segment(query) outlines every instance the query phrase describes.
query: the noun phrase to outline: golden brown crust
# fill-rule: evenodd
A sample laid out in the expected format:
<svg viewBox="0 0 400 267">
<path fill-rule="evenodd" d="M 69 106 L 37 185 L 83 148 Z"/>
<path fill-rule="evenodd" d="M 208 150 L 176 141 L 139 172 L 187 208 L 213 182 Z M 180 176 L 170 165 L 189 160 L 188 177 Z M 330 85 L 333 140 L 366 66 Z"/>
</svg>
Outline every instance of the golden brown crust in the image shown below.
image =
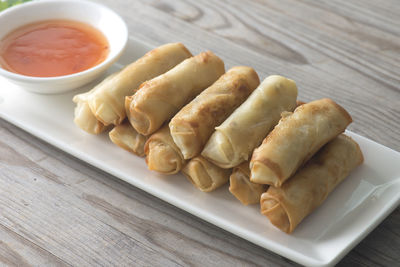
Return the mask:
<svg viewBox="0 0 400 267">
<path fill-rule="evenodd" d="M 186 159 L 192 158 L 199 154 L 212 133 L 215 127 L 222 123 L 251 93 L 259 84 L 258 74 L 251 67 L 239 66 L 231 69 L 223 75 L 212 85 L 205 90 L 189 103 L 180 110 L 172 119 L 169 125 L 173 139 L 180 149 Z"/>
<path fill-rule="evenodd" d="M 340 105 L 335 102 L 331 99 L 327 98 L 327 100 L 333 104 L 333 106 L 334 104 L 339 111 L 340 109 L 340 111 L 347 120 L 349 124 L 352 122 L 353 122 L 353 120 L 350 114 Z"/>
<path fill-rule="evenodd" d="M 349 137 L 341 134 L 326 145 L 315 155 L 292 177 L 279 188 L 270 186 L 266 193 L 261 196 L 261 212 L 269 218 L 273 224 L 284 232 L 291 233 L 302 220 L 315 209 L 322 204 L 327 197 L 342 180 L 345 179 L 354 168 L 362 163 L 363 159 L 362 153 L 357 143 Z"/>
<path fill-rule="evenodd" d="M 91 111 L 87 102 L 88 101 L 76 101 L 77 105 L 74 110 L 74 123 L 82 129 L 87 132 L 91 134 L 99 134 L 105 130 L 107 128 L 102 122 L 98 121 Z"/>
<path fill-rule="evenodd" d="M 129 107 L 125 110 L 129 112 L 128 117 L 133 127 L 140 133 L 144 135 L 149 135 L 159 129 L 164 122 L 172 118 L 184 105 L 192 100 L 198 94 L 209 86 L 225 72 L 223 61 L 211 52 L 207 51 L 193 57 L 185 60 L 169 71 L 153 79 L 149 80 L 142 84 L 137 92 L 129 102 Z"/>
<path fill-rule="evenodd" d="M 301 166 L 325 144 L 344 131 L 351 121 L 351 118 L 346 111 L 330 99 L 324 98 L 300 106 L 292 113 L 285 114 L 281 119 L 278 124 L 263 141 L 261 145 L 255 149 L 250 163 L 251 169 L 251 181 L 257 183 L 264 183 L 279 187 Z"/>
<path fill-rule="evenodd" d="M 269 168 L 278 178 L 282 179 L 282 172 L 280 167 L 281 166 L 269 159 L 259 155 L 259 151 L 255 151 L 253 154 L 252 160 L 262 164 L 261 165 L 262 166 L 263 165 Z M 257 168 L 259 168 L 261 164 L 257 164 L 252 168 L 253 172 L 257 172 Z"/>
<path fill-rule="evenodd" d="M 109 132 L 109 136 L 112 142 L 122 148 L 128 151 L 141 157 L 145 156 L 144 150 L 144 146 L 147 139 L 148 138 L 136 132 L 127 120 L 125 122 L 121 124 L 116 126 Z"/>
<path fill-rule="evenodd" d="M 234 168 L 233 171 L 239 171 L 244 174 L 244 175 L 249 177 L 250 176 L 250 172 L 249 163 L 247 160 L 246 162 L 244 162 Z"/>
<path fill-rule="evenodd" d="M 264 185 L 257 184 L 250 182 L 250 175 L 249 162 L 247 161 L 234 168 L 232 173 L 230 176 L 230 185 L 229 190 L 242 204 L 246 205 L 259 203 L 260 201 L 261 194 L 265 192 L 268 186 Z"/>
<path fill-rule="evenodd" d="M 223 169 L 211 163 L 201 156 L 197 156 L 189 161 L 186 166 L 182 169 L 182 173 L 187 177 L 190 182 L 200 190 L 204 192 L 209 192 L 213 191 L 228 182 L 231 169 Z"/>
<path fill-rule="evenodd" d="M 295 82 L 282 76 L 273 75 L 266 78 L 248 98 L 245 102 L 236 109 L 222 124 L 217 127 L 205 146 L 201 154 L 215 164 L 223 168 L 227 168 L 234 167 L 249 159 L 254 148 L 260 145 L 263 139 L 268 133 L 278 122 L 283 111 L 292 111 L 296 107 L 297 89 Z"/>
<path fill-rule="evenodd" d="M 290 218 L 284 208 L 280 203 L 279 200 L 276 200 L 273 191 L 276 190 L 272 187 L 270 187 L 268 194 L 264 192 L 261 196 L 260 201 L 261 213 L 265 216 L 267 216 L 270 221 L 274 226 L 287 233 L 291 233 L 291 227 Z"/>
<path fill-rule="evenodd" d="M 141 83 L 147 80 L 157 76 L 167 71 L 191 55 L 181 44 L 174 43 L 161 46 L 147 53 L 139 59 L 125 67 L 116 75 L 94 91 L 87 100 L 92 113 L 96 116 L 97 120 L 101 121 L 105 125 L 117 125 L 121 123 L 126 116 L 125 105 L 125 97 L 134 94 Z"/>
<path fill-rule="evenodd" d="M 76 95 L 73 98 L 73 102 L 77 104 L 74 111 L 74 123 L 82 129 L 89 133 L 94 134 L 98 134 L 104 131 L 108 128 L 104 123 L 97 119 L 90 108 L 88 101 L 89 101 L 90 96 L 107 84 L 108 84 L 110 80 L 114 78 L 119 72 L 115 72 L 107 77 L 101 82 L 88 92 Z"/>
<path fill-rule="evenodd" d="M 191 52 L 185 47 L 183 43 L 179 42 L 180 43 L 177 43 L 181 48 L 186 53 L 188 57 L 192 57 L 193 56 Z"/>
<path fill-rule="evenodd" d="M 144 151 L 146 155 L 146 162 L 149 169 L 162 173 L 167 174 L 174 174 L 180 171 L 186 163 L 186 160 L 184 160 L 183 156 L 171 137 L 169 129 L 167 124 L 162 127 L 162 128 L 152 135 L 149 138 L 146 142 L 144 147 Z"/>
</svg>

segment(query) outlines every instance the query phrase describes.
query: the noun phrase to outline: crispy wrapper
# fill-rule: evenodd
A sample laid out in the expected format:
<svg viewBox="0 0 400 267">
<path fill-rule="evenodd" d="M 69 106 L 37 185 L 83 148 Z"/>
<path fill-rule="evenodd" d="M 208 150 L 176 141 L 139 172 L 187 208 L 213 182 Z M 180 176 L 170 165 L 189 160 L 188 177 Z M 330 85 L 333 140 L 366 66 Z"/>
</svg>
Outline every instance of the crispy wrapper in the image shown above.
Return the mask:
<svg viewBox="0 0 400 267">
<path fill-rule="evenodd" d="M 115 124 L 116 125 L 120 124 L 126 116 L 124 102 L 126 96 L 134 94 L 140 85 L 140 84 L 161 74 L 167 71 L 185 59 L 191 57 L 191 54 L 182 43 L 171 43 L 159 47 L 152 50 L 136 61 L 125 67 L 114 77 L 106 83 L 99 87 L 89 96 L 88 101 L 89 106 L 96 118 L 105 125 Z"/>
<path fill-rule="evenodd" d="M 254 90 L 259 84 L 259 79 L 257 74 L 252 67 L 239 66 L 231 69 L 223 75 L 213 84 L 201 93 L 194 99 L 180 110 L 172 119 L 169 125 L 172 137 L 186 159 L 192 158 L 199 155 L 207 141 L 213 132 L 215 127 L 221 124 Z"/>
<path fill-rule="evenodd" d="M 88 101 L 89 96 L 95 92 L 99 88 L 100 88 L 109 82 L 114 76 L 118 74 L 118 72 L 112 74 L 107 77 L 100 83 L 88 92 L 76 95 L 73 98 L 73 102 L 77 104 L 74 110 L 74 123 L 79 127 L 85 131 L 92 134 L 98 134 L 104 131 L 107 127 L 95 117 L 91 110 L 89 106 Z"/>
<path fill-rule="evenodd" d="M 261 195 L 267 190 L 268 186 L 266 185 L 252 183 L 250 180 L 250 173 L 249 162 L 247 161 L 234 168 L 232 173 L 230 176 L 230 185 L 229 190 L 243 205 L 255 204 L 259 203 Z"/>
<path fill-rule="evenodd" d="M 127 115 L 134 128 L 140 133 L 144 135 L 148 135 L 158 130 L 165 122 L 173 117 L 185 104 L 189 103 L 192 99 L 218 79 L 225 71 L 223 61 L 211 52 L 209 51 L 187 59 L 169 71 L 157 77 L 142 84 L 136 94 L 130 97 L 126 97 L 125 104 Z"/>
<path fill-rule="evenodd" d="M 147 139 L 147 137 L 140 134 L 132 127 L 128 121 L 126 121 L 121 124 L 116 126 L 109 132 L 109 136 L 112 142 L 122 148 L 141 157 L 145 156 L 144 150 L 144 146 Z"/>
<path fill-rule="evenodd" d="M 289 113 L 284 114 L 278 125 L 274 129 L 264 140 L 260 147 L 255 149 L 250 163 L 251 175 L 251 181 L 256 183 L 274 185 L 272 186 L 279 187 L 303 164 L 325 144 L 343 132 L 352 121 L 351 116 L 340 106 L 330 99 L 325 98 L 301 105 L 293 113 Z"/>
<path fill-rule="evenodd" d="M 105 125 L 96 119 L 96 118 L 91 111 L 87 102 L 88 101 L 80 101 L 82 100 L 73 99 L 77 100 L 77 105 L 74 110 L 74 123 L 82 129 L 87 132 L 91 134 L 98 134 L 102 132 L 106 129 Z"/>
<path fill-rule="evenodd" d="M 183 156 L 179 149 L 174 142 L 170 134 L 168 124 L 166 124 L 156 132 L 150 136 L 145 145 L 144 149 L 146 156 L 146 162 L 149 169 L 155 171 L 166 174 L 174 174 L 180 171 L 187 162 L 183 157 Z"/>
<path fill-rule="evenodd" d="M 278 122 L 283 111 L 292 111 L 296 108 L 297 88 L 295 82 L 282 76 L 274 75 L 266 78 L 255 90 L 248 98 L 245 102 L 238 107 L 221 125 L 215 128 L 215 132 L 210 137 L 201 154 L 203 156 L 213 163 L 223 168 L 232 168 L 249 159 L 254 148 L 261 144 L 262 140 L 268 133 Z"/>
<path fill-rule="evenodd" d="M 197 156 L 189 161 L 186 166 L 182 169 L 182 173 L 200 190 L 204 192 L 210 192 L 227 183 L 229 179 L 231 173 L 231 169 L 225 169 L 221 168 L 210 162 L 202 156 Z"/>
<path fill-rule="evenodd" d="M 291 233 L 301 221 L 315 209 L 322 204 L 328 196 L 341 181 L 345 179 L 354 168 L 363 162 L 363 155 L 357 143 L 349 137 L 341 134 L 326 145 L 303 166 L 298 172 L 279 188 L 270 186 L 266 193 L 262 194 L 260 202 L 261 206 L 261 213 L 268 217 L 272 224 L 281 230 L 287 233 Z"/>
</svg>

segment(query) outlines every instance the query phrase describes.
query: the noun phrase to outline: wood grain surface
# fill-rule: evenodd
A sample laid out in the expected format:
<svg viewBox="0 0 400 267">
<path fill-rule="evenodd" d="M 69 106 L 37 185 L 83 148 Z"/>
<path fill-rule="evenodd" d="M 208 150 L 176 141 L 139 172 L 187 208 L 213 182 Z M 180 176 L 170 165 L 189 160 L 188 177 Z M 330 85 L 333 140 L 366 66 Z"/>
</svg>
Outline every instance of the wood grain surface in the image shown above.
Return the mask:
<svg viewBox="0 0 400 267">
<path fill-rule="evenodd" d="M 175 1 L 160 0 L 116 1 L 100 1 L 120 14 L 128 25 L 130 34 L 155 46 L 174 41 L 181 41 L 194 53 L 209 49 L 224 59 L 227 66 L 246 65 L 254 67 L 262 79 L 270 74 L 280 74 L 294 79 L 299 86 L 299 98 L 305 101 L 326 97 L 332 98 L 347 109 L 355 120 L 348 129 L 400 152 L 400 4 L 398 0 L 328 1 L 287 0 Z M 0 265 L 21 266 L 240 266 L 297 266 L 293 262 L 248 242 L 197 218 L 103 172 L 55 148 L 12 125 L 0 119 Z M 393 266 L 400 263 L 400 208 L 398 208 L 346 256 L 338 265 Z"/>
</svg>

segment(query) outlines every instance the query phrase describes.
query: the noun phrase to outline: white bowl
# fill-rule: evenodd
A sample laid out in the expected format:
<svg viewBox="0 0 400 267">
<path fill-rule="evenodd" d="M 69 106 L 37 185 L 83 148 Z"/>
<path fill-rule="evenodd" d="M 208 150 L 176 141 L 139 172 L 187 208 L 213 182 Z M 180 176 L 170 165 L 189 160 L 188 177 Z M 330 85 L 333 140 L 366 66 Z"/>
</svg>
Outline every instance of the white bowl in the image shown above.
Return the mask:
<svg viewBox="0 0 400 267">
<path fill-rule="evenodd" d="M 0 67 L 0 74 L 15 83 L 27 90 L 38 93 L 47 94 L 59 93 L 75 89 L 92 81 L 104 73 L 121 55 L 126 46 L 128 38 L 128 31 L 126 25 L 120 16 L 110 9 L 102 5 L 93 2 L 68 0 L 60 0 L 56 1 L 35 1 L 15 6 L 0 13 L 0 41 L 9 33 L 19 27 L 38 21 L 57 19 L 64 19 L 78 21 L 86 23 L 96 28 L 102 32 L 109 42 L 110 50 L 106 59 L 101 63 L 84 71 L 75 74 L 53 77 L 33 77 L 14 73 L 6 70 Z"/>
</svg>

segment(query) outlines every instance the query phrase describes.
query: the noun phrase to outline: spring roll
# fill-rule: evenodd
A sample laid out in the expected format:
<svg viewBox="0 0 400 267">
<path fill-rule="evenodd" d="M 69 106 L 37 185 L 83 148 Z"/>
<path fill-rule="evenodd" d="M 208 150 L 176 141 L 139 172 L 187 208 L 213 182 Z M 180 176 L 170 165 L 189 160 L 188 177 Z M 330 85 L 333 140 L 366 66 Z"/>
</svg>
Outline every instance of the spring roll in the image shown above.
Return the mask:
<svg viewBox="0 0 400 267">
<path fill-rule="evenodd" d="M 134 128 L 140 133 L 147 136 L 160 128 L 164 122 L 172 118 L 181 108 L 214 82 L 225 72 L 223 61 L 211 52 L 207 51 L 184 61 L 166 73 L 142 84 L 136 94 L 130 97 L 126 97 L 125 104 L 127 115 Z"/>
<path fill-rule="evenodd" d="M 289 79 L 276 75 L 268 77 L 262 82 L 242 105 L 238 108 L 219 126 L 215 128 L 215 132 L 210 137 L 201 154 L 203 156 L 213 163 L 223 168 L 232 168 L 249 159 L 252 152 L 261 142 L 268 133 L 278 122 L 283 111 L 293 111 L 296 106 L 297 90 L 295 82 Z"/>
<path fill-rule="evenodd" d="M 74 113 L 74 123 L 82 129 L 87 132 L 91 134 L 98 134 L 104 131 L 106 127 L 105 126 L 105 125 L 96 119 L 96 118 L 91 111 L 88 104 L 86 100 L 83 100 L 87 97 L 86 96 L 81 94 L 79 98 L 74 98 L 74 102 L 78 104 L 75 108 Z"/>
<path fill-rule="evenodd" d="M 121 124 L 116 126 L 109 132 L 109 136 L 112 142 L 122 148 L 141 157 L 145 156 L 144 150 L 144 146 L 147 139 L 147 137 L 140 134 L 132 127 L 128 121 L 126 121 Z"/>
<path fill-rule="evenodd" d="M 266 185 L 252 183 L 250 180 L 250 173 L 249 162 L 247 161 L 234 168 L 232 173 L 230 176 L 230 185 L 229 190 L 242 204 L 246 205 L 259 203 L 261 195 L 265 192 L 268 186 Z"/>
<path fill-rule="evenodd" d="M 190 159 L 200 154 L 205 144 L 213 132 L 215 127 L 221 124 L 251 93 L 259 84 L 259 79 L 257 74 L 252 67 L 239 66 L 231 69 L 223 75 L 213 84 L 201 93 L 193 100 L 185 106 L 174 116 L 169 124 L 172 137 L 186 159 Z"/>
<path fill-rule="evenodd" d="M 204 192 L 210 192 L 227 183 L 229 179 L 231 173 L 231 169 L 224 169 L 217 166 L 207 160 L 201 156 L 197 156 L 189 161 L 186 166 L 182 169 L 182 173 L 200 190 Z"/>
<path fill-rule="evenodd" d="M 315 209 L 322 204 L 327 197 L 341 181 L 345 179 L 354 168 L 363 162 L 363 155 L 357 143 L 349 137 L 341 134 L 326 145 L 314 156 L 292 177 L 279 188 L 270 186 L 266 193 L 262 194 L 260 202 L 262 214 L 268 217 L 272 224 L 281 230 L 287 233 L 291 233 L 301 221 Z"/>
<path fill-rule="evenodd" d="M 98 88 L 92 93 L 88 99 L 89 106 L 96 118 L 105 125 L 115 124 L 116 125 L 120 124 L 126 116 L 124 102 L 126 96 L 134 94 L 141 83 L 153 78 L 167 71 L 185 59 L 191 57 L 191 54 L 182 43 L 172 43 L 164 45 L 152 50 L 136 61 L 127 66 L 123 69 L 109 82 Z"/>
<path fill-rule="evenodd" d="M 169 129 L 168 124 L 166 124 L 156 132 L 150 136 L 145 145 L 144 149 L 146 156 L 146 162 L 149 169 L 155 171 L 165 174 L 174 174 L 180 171 L 186 163 L 186 161 L 183 156 L 179 149 L 173 141 Z"/>
<path fill-rule="evenodd" d="M 88 101 L 89 96 L 95 92 L 99 88 L 103 86 L 111 80 L 118 72 L 112 74 L 107 77 L 100 83 L 88 92 L 76 95 L 73 98 L 73 102 L 77 104 L 74 110 L 74 123 L 79 127 L 85 131 L 92 134 L 98 134 L 104 131 L 107 127 L 95 117 L 91 110 L 89 106 Z"/>
<path fill-rule="evenodd" d="M 292 113 L 286 112 L 278 124 L 264 140 L 260 147 L 255 149 L 250 163 L 251 175 L 251 181 L 256 183 L 273 185 L 279 187 L 304 163 L 325 144 L 343 132 L 352 121 L 351 117 L 347 111 L 330 99 L 325 98 L 301 105 Z"/>
</svg>

